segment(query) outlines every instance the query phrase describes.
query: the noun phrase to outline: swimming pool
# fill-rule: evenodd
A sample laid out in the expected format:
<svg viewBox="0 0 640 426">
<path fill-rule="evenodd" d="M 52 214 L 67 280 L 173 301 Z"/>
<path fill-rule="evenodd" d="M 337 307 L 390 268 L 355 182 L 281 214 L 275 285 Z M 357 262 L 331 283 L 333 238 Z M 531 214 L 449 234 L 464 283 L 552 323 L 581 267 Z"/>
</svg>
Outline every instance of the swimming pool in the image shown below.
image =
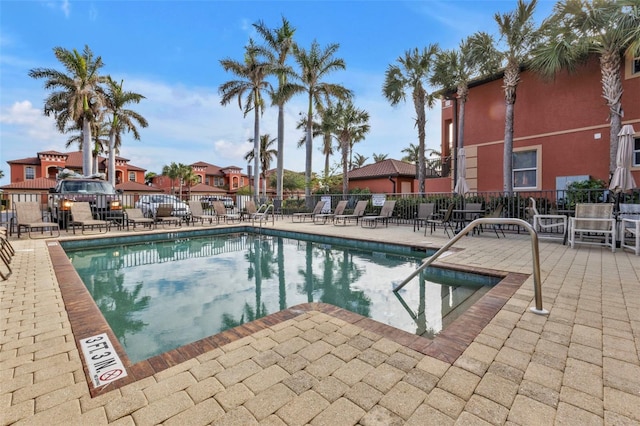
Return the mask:
<svg viewBox="0 0 640 426">
<path fill-rule="evenodd" d="M 196 235 L 192 233 L 174 233 L 168 241 L 166 235 L 125 237 L 105 246 L 106 240 L 62 243 L 72 263 L 130 358 L 134 363 L 235 326 L 304 302 L 322 302 L 332 304 L 403 330 L 427 337 L 433 337 L 500 279 L 495 277 L 431 268 L 398 295 L 392 292 L 392 282 L 402 279 L 414 270 L 425 254 L 409 247 L 273 231 L 268 235 L 235 232 L 212 235 Z"/>
</svg>

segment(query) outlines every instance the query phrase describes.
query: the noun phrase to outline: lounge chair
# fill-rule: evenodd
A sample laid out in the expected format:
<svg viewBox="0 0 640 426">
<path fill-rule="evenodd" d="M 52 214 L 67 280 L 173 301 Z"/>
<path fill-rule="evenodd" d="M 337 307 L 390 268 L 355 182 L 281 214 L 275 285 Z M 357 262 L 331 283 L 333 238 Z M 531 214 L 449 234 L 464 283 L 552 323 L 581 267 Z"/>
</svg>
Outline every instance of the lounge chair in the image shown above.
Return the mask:
<svg viewBox="0 0 640 426">
<path fill-rule="evenodd" d="M 237 221 L 235 222 L 240 222 L 242 218 L 239 213 L 227 213 L 227 210 L 222 201 L 214 201 L 213 204 L 214 209 L 218 223 L 221 219 L 227 223 Z"/>
<path fill-rule="evenodd" d="M 363 216 L 360 220 L 362 227 L 375 228 L 377 227 L 378 223 L 383 223 L 388 226 L 389 219 L 392 215 L 396 203 L 395 199 L 390 201 L 385 201 L 384 205 L 383 205 L 379 215 L 375 216 Z"/>
<path fill-rule="evenodd" d="M 621 225 L 620 233 L 621 247 L 623 248 L 631 249 L 637 256 L 640 255 L 640 204 L 627 204 L 621 203 L 619 206 L 620 227 Z M 627 244 L 627 235 L 630 241 L 634 242 L 631 244 Z"/>
<path fill-rule="evenodd" d="M 610 246 L 612 252 L 615 252 L 616 246 L 616 220 L 613 216 L 613 204 L 607 203 L 581 203 L 576 204 L 575 217 L 569 218 L 568 235 L 568 240 L 572 248 L 577 244 L 590 244 Z M 585 238 L 590 239 L 585 242 Z"/>
<path fill-rule="evenodd" d="M 154 214 L 154 220 L 157 227 L 157 223 L 168 224 L 174 223 L 177 227 L 181 226 L 182 218 L 178 216 L 173 216 L 174 210 L 174 206 L 171 204 L 159 204 Z"/>
<path fill-rule="evenodd" d="M 414 232 L 420 229 L 420 225 L 423 224 L 426 228 L 427 220 L 433 217 L 435 209 L 435 203 L 421 203 L 418 205 L 418 209 L 416 217 L 414 219 Z"/>
<path fill-rule="evenodd" d="M 204 222 L 207 221 L 211 224 L 213 223 L 213 219 L 217 221 L 217 217 L 214 215 L 205 214 L 201 201 L 189 201 L 188 203 L 191 214 L 190 218 L 193 224 L 197 221 L 204 225 Z"/>
<path fill-rule="evenodd" d="M 532 225 L 534 229 L 538 234 L 538 238 L 553 239 L 560 239 L 565 241 L 567 233 L 567 228 L 568 219 L 566 215 L 556 214 L 540 214 L 536 206 L 536 202 L 534 198 L 530 196 L 530 210 L 532 217 Z"/>
<path fill-rule="evenodd" d="M 267 204 L 263 204 L 259 207 L 257 209 L 254 200 L 250 200 L 245 203 L 246 212 L 242 215 L 244 219 L 248 220 L 252 220 L 258 216 L 263 214 L 267 208 Z"/>
<path fill-rule="evenodd" d="M 252 225 L 255 225 L 255 221 L 258 221 L 261 227 L 264 220 L 265 224 L 269 219 L 269 215 L 271 216 L 272 226 L 275 222 L 275 218 L 274 209 L 273 205 L 269 205 L 263 204 L 257 209 L 255 213 L 251 214 L 250 218 L 252 221 Z"/>
<path fill-rule="evenodd" d="M 491 212 L 483 217 L 488 218 L 501 218 L 502 216 L 502 212 L 504 207 L 502 203 L 499 203 L 492 212 Z M 502 233 L 503 237 L 506 237 L 502 228 L 502 224 L 492 224 L 489 226 L 491 226 L 496 234 L 497 237 L 499 238 L 498 230 Z"/>
<path fill-rule="evenodd" d="M 70 225 L 72 226 L 73 232 L 75 235 L 76 225 L 81 227 L 82 234 L 85 234 L 85 229 L 89 228 L 93 231 L 97 226 L 99 233 L 101 228 L 104 228 L 104 233 L 108 232 L 110 227 L 110 221 L 98 220 L 94 219 L 89 202 L 75 202 L 70 206 L 71 218 Z"/>
<path fill-rule="evenodd" d="M 368 200 L 360 200 L 356 205 L 352 214 L 346 214 L 334 215 L 334 225 L 346 225 L 348 220 L 350 223 L 354 218 L 357 225 L 361 217 L 363 217 L 367 206 L 369 202 Z"/>
<path fill-rule="evenodd" d="M 336 215 L 341 215 L 343 214 L 347 204 L 347 201 L 343 200 L 344 201 L 339 201 L 333 213 L 322 213 L 314 215 L 313 220 L 314 224 L 325 224 L 329 220 L 333 221 Z"/>
<path fill-rule="evenodd" d="M 148 225 L 150 229 L 155 223 L 154 219 L 145 217 L 141 209 L 139 208 L 129 208 L 125 210 L 126 224 L 127 228 L 131 225 L 133 225 L 133 229 L 135 232 L 137 224 L 143 224 L 143 229 Z"/>
<path fill-rule="evenodd" d="M 12 269 L 10 265 L 12 258 L 15 253 L 15 251 L 8 239 L 7 230 L 5 227 L 0 227 L 0 259 L 5 266 L 6 272 L 0 269 L 0 277 L 5 281 L 12 273 Z"/>
<path fill-rule="evenodd" d="M 313 220 L 314 216 L 318 214 L 321 214 L 323 209 L 325 205 L 325 201 L 321 200 L 322 201 L 318 201 L 312 212 L 306 212 L 294 213 L 292 216 L 292 221 L 295 222 L 297 218 L 299 222 L 304 222 L 307 218 L 311 218 Z"/>
<path fill-rule="evenodd" d="M 50 234 L 49 237 L 54 237 L 53 231 L 56 230 L 57 234 L 54 236 L 57 237 L 60 235 L 59 225 L 55 222 L 44 222 L 42 215 L 41 204 L 38 202 L 15 202 L 14 205 L 15 218 L 17 227 L 18 237 L 19 239 L 23 228 L 27 230 L 29 238 L 33 238 L 31 230 L 40 228 L 41 234 L 44 234 L 44 230 L 48 229 Z"/>
<path fill-rule="evenodd" d="M 435 225 L 442 225 L 447 236 L 450 237 L 449 233 L 447 228 L 451 229 L 452 233 L 455 233 L 453 226 L 452 218 L 455 205 L 454 203 L 451 203 L 444 214 L 439 217 L 434 217 L 426 221 L 430 226 L 430 235 L 435 229 Z M 425 237 L 426 235 L 426 227 L 425 229 Z"/>
</svg>

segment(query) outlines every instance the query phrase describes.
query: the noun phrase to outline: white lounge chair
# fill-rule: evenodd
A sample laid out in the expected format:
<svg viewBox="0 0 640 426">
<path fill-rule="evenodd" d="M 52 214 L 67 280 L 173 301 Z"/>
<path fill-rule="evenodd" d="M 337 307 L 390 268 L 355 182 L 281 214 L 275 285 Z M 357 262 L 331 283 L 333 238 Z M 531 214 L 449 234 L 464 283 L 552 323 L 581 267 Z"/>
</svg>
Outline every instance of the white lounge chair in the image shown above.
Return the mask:
<svg viewBox="0 0 640 426">
<path fill-rule="evenodd" d="M 580 244 L 603 245 L 611 247 L 611 251 L 615 253 L 616 245 L 616 220 L 613 216 L 613 204 L 607 203 L 580 203 L 576 204 L 575 217 L 569 218 L 568 237 L 569 243 L 573 249 L 576 244 Z"/>
<path fill-rule="evenodd" d="M 636 255 L 640 255 L 640 204 L 627 204 L 621 203 L 619 208 L 620 220 L 620 233 L 621 247 L 623 248 L 631 249 Z M 628 240 L 633 242 L 630 244 L 627 243 Z"/>
<path fill-rule="evenodd" d="M 532 216 L 532 226 L 537 233 L 539 238 L 552 239 L 561 239 L 564 243 L 567 233 L 567 228 L 568 219 L 566 215 L 556 214 L 540 214 L 537 208 L 535 199 L 530 196 L 530 209 Z"/>
</svg>

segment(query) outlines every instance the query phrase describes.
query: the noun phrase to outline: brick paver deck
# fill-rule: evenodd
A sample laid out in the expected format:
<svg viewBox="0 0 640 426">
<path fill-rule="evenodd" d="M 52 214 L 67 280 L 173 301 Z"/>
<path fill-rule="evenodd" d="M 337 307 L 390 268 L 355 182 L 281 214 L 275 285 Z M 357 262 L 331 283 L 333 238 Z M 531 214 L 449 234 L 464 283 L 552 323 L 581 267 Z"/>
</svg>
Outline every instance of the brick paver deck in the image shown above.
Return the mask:
<svg viewBox="0 0 640 426">
<path fill-rule="evenodd" d="M 441 351 L 429 352 L 434 345 L 414 340 L 340 310 L 313 304 L 294 312 L 281 313 L 227 333 L 158 360 L 147 367 L 138 366 L 125 386 L 93 392 L 87 382 L 78 350 L 72 324 L 78 306 L 63 299 L 61 288 L 70 283 L 59 281 L 53 266 L 59 253 L 44 240 L 12 240 L 17 252 L 12 262 L 13 274 L 1 283 L 0 354 L 0 423 L 5 424 L 112 424 L 345 425 L 549 424 L 610 425 L 640 424 L 640 258 L 620 249 L 615 253 L 594 246 L 571 249 L 556 242 L 540 242 L 544 307 L 550 311 L 548 316 L 535 315 L 527 309 L 534 304 L 530 243 L 527 236 L 511 234 L 499 239 L 488 231 L 480 236 L 465 237 L 455 246 L 461 249 L 443 258 L 443 262 L 467 267 L 490 269 L 519 275 L 492 317 L 469 322 L 486 321 L 470 339 L 440 343 Z M 276 228 L 434 247 L 444 244 L 442 230 L 426 237 L 406 226 L 371 229 L 294 223 L 287 219 L 276 222 Z M 389 277 L 391 282 L 405 277 Z M 447 352 L 458 345 L 459 351 Z"/>
</svg>

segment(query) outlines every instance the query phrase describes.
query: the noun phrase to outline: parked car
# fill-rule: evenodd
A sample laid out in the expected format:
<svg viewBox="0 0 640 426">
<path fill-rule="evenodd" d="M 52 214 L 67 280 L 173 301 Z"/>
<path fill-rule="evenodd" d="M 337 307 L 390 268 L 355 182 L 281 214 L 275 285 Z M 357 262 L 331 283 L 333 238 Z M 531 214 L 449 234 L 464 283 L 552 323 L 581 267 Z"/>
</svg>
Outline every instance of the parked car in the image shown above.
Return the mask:
<svg viewBox="0 0 640 426">
<path fill-rule="evenodd" d="M 234 208 L 234 202 L 232 198 L 228 196 L 205 196 L 200 199 L 201 204 L 202 203 L 208 203 L 209 207 L 213 207 L 213 202 L 216 201 L 220 201 L 224 203 L 225 208 L 231 209 Z"/>
<path fill-rule="evenodd" d="M 68 178 L 59 180 L 54 187 L 49 190 L 48 203 L 48 207 L 51 214 L 51 220 L 58 223 L 61 228 L 66 228 L 70 214 L 70 207 L 75 202 L 89 202 L 93 213 L 101 219 L 111 219 L 122 216 L 122 204 L 120 198 L 121 192 L 116 190 L 108 181 L 102 180 L 95 178 L 86 178 Z"/>
<path fill-rule="evenodd" d="M 139 200 L 135 203 L 135 207 L 141 209 L 145 217 L 154 217 L 156 213 L 158 206 L 162 204 L 171 204 L 173 207 L 173 216 L 177 216 L 184 217 L 190 214 L 190 211 L 188 205 L 173 195 L 163 194 L 157 194 L 153 195 L 147 195 L 141 196 Z"/>
</svg>

